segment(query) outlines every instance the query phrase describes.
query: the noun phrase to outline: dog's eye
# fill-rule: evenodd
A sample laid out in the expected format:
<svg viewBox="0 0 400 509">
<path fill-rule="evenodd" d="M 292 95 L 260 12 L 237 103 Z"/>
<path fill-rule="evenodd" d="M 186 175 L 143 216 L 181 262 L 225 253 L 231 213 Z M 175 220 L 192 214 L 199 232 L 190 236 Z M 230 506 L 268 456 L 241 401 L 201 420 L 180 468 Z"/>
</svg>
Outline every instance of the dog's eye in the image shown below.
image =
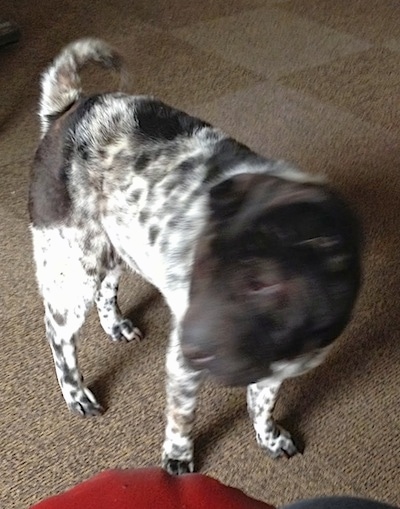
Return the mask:
<svg viewBox="0 0 400 509">
<path fill-rule="evenodd" d="M 342 244 L 341 240 L 339 236 L 319 236 L 296 243 L 296 246 L 308 247 L 314 250 L 327 253 L 326 254 L 325 266 L 329 272 L 340 272 L 347 269 L 349 260 L 349 256 L 342 252 L 340 248 Z"/>
<path fill-rule="evenodd" d="M 314 249 L 326 250 L 338 247 L 340 244 L 340 238 L 337 236 L 320 236 L 301 241 L 296 243 L 295 245 L 298 246 L 310 247 Z"/>
<path fill-rule="evenodd" d="M 268 296 L 274 297 L 279 295 L 282 291 L 282 283 L 274 281 L 270 281 L 270 282 L 257 279 L 251 279 L 248 284 L 248 290 L 250 294 L 263 296 L 267 297 Z"/>
</svg>

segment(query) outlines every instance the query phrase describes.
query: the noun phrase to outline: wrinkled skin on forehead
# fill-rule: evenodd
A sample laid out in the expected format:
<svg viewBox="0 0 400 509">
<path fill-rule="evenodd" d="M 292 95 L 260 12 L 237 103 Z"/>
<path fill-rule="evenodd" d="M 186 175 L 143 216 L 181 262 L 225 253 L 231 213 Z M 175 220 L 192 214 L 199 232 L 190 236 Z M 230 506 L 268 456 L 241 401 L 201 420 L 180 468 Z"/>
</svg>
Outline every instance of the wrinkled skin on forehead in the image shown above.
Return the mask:
<svg viewBox="0 0 400 509">
<path fill-rule="evenodd" d="M 345 205 L 334 193 L 319 185 L 294 183 L 266 175 L 243 174 L 226 180 L 210 190 L 210 220 L 198 243 L 192 279 L 190 305 L 183 322 L 182 346 L 185 357 L 192 367 L 207 370 L 225 385 L 246 385 L 264 378 L 274 377 L 274 364 L 278 361 L 292 361 L 303 355 L 313 356 L 336 339 L 348 323 L 357 295 L 360 283 L 360 237 L 355 218 Z"/>
</svg>

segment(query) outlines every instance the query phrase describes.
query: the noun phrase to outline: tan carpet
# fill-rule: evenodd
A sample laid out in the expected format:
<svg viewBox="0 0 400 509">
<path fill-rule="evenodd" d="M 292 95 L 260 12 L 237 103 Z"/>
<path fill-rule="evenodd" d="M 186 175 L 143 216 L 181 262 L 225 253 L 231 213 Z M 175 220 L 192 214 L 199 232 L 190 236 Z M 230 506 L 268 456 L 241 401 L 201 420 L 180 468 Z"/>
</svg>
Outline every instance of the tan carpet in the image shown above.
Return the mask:
<svg viewBox="0 0 400 509">
<path fill-rule="evenodd" d="M 0 17 L 10 16 L 21 25 L 23 38 L 17 46 L 0 49 L 0 317 L 0 508 L 22 508 L 106 468 L 158 465 L 163 433 L 164 381 L 163 360 L 168 328 L 168 313 L 159 295 L 149 286 L 131 275 L 125 278 L 120 299 L 122 308 L 131 314 L 148 335 L 143 345 L 109 345 L 93 313 L 86 325 L 80 361 L 87 379 L 108 409 L 104 417 L 86 421 L 69 415 L 56 382 L 49 349 L 44 340 L 41 305 L 34 282 L 26 207 L 29 166 L 38 136 L 36 110 L 39 72 L 64 44 L 80 36 L 95 35 L 106 39 L 125 52 L 132 74 L 132 91 L 156 94 L 166 101 L 213 122 L 262 153 L 292 160 L 310 171 L 326 173 L 351 201 L 363 217 L 366 237 L 365 284 L 354 321 L 338 343 L 328 362 L 307 376 L 286 383 L 275 413 L 306 445 L 304 454 L 287 461 L 272 462 L 257 448 L 246 412 L 243 390 L 222 389 L 209 382 L 204 389 L 196 428 L 197 468 L 274 505 L 322 494 L 358 494 L 400 504 L 400 350 L 399 335 L 400 129 L 400 6 L 399 0 L 95 0 L 91 1 L 21 0 L 13 3 L 0 0 Z M 95 81 L 106 83 L 103 75 Z"/>
</svg>

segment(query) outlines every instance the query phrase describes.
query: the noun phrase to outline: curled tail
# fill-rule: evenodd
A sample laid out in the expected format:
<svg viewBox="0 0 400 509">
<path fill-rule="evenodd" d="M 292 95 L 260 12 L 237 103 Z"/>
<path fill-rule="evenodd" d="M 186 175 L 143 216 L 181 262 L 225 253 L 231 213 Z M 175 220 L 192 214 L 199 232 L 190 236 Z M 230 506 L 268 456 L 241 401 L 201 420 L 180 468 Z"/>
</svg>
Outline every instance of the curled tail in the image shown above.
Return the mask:
<svg viewBox="0 0 400 509">
<path fill-rule="evenodd" d="M 41 81 L 41 93 L 39 113 L 41 124 L 42 136 L 46 133 L 55 117 L 65 111 L 79 99 L 82 93 L 79 72 L 82 67 L 89 61 L 98 62 L 102 67 L 112 69 L 120 72 L 122 68 L 122 60 L 120 56 L 111 46 L 99 39 L 93 38 L 85 38 L 73 42 L 65 47 L 43 74 Z"/>
</svg>

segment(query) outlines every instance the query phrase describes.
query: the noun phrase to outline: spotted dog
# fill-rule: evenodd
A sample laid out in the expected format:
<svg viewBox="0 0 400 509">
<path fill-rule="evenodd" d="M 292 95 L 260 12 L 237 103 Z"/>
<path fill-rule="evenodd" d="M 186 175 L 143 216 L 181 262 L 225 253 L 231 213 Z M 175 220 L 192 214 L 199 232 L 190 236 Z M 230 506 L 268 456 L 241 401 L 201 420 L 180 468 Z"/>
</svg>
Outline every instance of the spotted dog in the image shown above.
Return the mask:
<svg viewBox="0 0 400 509">
<path fill-rule="evenodd" d="M 360 282 L 360 243 L 357 222 L 341 198 L 319 180 L 283 162 L 262 157 L 209 124 L 173 108 L 152 97 L 114 93 L 86 96 L 81 91 L 79 70 L 89 60 L 120 72 L 122 59 L 103 41 L 85 38 L 67 46 L 42 76 L 40 111 L 42 139 L 35 156 L 31 181 L 29 205 L 37 281 L 44 302 L 46 335 L 52 351 L 58 382 L 69 409 L 82 416 L 100 415 L 102 408 L 85 384 L 77 362 L 77 339 L 87 311 L 95 301 L 102 327 L 114 342 L 140 340 L 143 334 L 120 312 L 117 302 L 118 279 L 125 264 L 158 288 L 172 312 L 172 326 L 166 360 L 167 380 L 166 432 L 162 455 L 163 467 L 175 475 L 193 470 L 193 428 L 198 390 L 207 372 L 227 386 L 247 386 L 247 402 L 259 445 L 272 457 L 296 454 L 296 448 L 289 434 L 272 420 L 272 411 L 281 382 L 319 365 L 350 318 Z"/>
</svg>

